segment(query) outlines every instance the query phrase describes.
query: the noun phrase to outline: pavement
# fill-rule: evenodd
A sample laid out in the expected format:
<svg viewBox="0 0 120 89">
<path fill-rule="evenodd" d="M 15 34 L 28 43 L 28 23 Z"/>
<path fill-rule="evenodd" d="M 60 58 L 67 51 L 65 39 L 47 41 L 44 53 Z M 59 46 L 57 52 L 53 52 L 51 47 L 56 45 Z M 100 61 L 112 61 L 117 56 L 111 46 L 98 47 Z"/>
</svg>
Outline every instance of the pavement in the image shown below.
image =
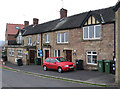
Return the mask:
<svg viewBox="0 0 120 89">
<path fill-rule="evenodd" d="M 79 70 L 69 71 L 61 73 L 56 72 L 58 71 L 52 70 L 44 71 L 41 65 L 27 65 L 19 66 L 15 64 L 9 63 L 11 62 L 6 62 L 6 64 L 2 67 L 12 68 L 14 69 L 26 71 L 36 73 L 47 75 L 59 77 L 71 79 L 76 80 L 78 80 L 91 83 L 103 84 L 108 85 L 115 86 L 115 75 L 113 74 L 108 74 L 104 72 L 93 71 L 83 70 Z"/>
</svg>

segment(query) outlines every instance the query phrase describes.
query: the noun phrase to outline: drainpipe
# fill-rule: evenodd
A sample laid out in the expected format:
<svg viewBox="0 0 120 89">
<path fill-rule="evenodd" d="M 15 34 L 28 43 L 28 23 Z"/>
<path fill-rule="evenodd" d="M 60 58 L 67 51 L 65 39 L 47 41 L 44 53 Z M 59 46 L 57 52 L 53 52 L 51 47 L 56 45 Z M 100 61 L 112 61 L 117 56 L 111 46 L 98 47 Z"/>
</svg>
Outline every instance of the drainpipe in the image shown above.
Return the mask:
<svg viewBox="0 0 120 89">
<path fill-rule="evenodd" d="M 116 46 L 115 38 L 116 40 L 115 33 L 115 21 L 114 23 L 114 51 L 113 60 L 115 61 L 116 56 L 115 55 L 115 50 L 116 52 L 115 47 L 116 47 L 115 44 Z"/>
<path fill-rule="evenodd" d="M 42 43 L 43 37 L 43 33 L 41 33 L 41 45 L 42 55 L 41 59 L 42 57 L 41 64 L 43 64 L 43 48 L 42 44 L 44 43 Z"/>
</svg>

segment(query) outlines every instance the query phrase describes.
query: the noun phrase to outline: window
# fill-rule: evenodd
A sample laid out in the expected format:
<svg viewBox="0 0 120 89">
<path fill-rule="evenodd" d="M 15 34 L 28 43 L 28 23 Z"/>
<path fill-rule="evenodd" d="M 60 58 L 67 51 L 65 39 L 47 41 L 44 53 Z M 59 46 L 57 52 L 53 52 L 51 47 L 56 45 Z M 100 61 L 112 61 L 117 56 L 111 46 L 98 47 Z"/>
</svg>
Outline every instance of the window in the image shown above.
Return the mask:
<svg viewBox="0 0 120 89">
<path fill-rule="evenodd" d="M 57 43 L 68 43 L 69 36 L 68 32 L 64 33 L 58 33 L 57 36 Z"/>
<path fill-rule="evenodd" d="M 60 55 L 60 50 L 54 50 L 54 57 L 59 57 Z"/>
<path fill-rule="evenodd" d="M 45 43 L 49 43 L 50 39 L 49 34 L 45 34 Z"/>
<path fill-rule="evenodd" d="M 49 62 L 49 58 L 47 58 L 45 62 Z"/>
<path fill-rule="evenodd" d="M 11 56 L 11 49 L 9 49 L 8 52 L 9 52 L 9 56 Z"/>
<path fill-rule="evenodd" d="M 28 46 L 29 45 L 31 45 L 31 37 L 27 37 Z"/>
<path fill-rule="evenodd" d="M 21 44 L 22 42 L 22 36 L 18 36 L 18 44 Z"/>
<path fill-rule="evenodd" d="M 8 52 L 9 52 L 9 56 L 14 56 L 14 50 L 13 49 L 9 49 Z"/>
<path fill-rule="evenodd" d="M 92 39 L 100 39 L 101 33 L 101 26 L 99 25 L 93 25 L 95 26 L 91 26 L 83 27 L 83 39 L 85 40 L 89 39 L 87 40 Z"/>
<path fill-rule="evenodd" d="M 93 51 L 88 51 L 87 54 L 87 64 L 97 64 L 97 52 Z"/>
<path fill-rule="evenodd" d="M 14 27 L 17 29 L 19 29 L 19 26 Z"/>
<path fill-rule="evenodd" d="M 40 50 L 37 50 L 37 57 L 40 58 Z"/>
<path fill-rule="evenodd" d="M 37 43 L 39 43 L 39 33 L 37 36 Z"/>
<path fill-rule="evenodd" d="M 23 51 L 21 50 L 17 50 L 18 56 L 19 57 L 23 57 Z"/>
<path fill-rule="evenodd" d="M 12 48 L 11 52 L 11 56 L 14 56 L 14 50 Z"/>
<path fill-rule="evenodd" d="M 54 59 L 50 59 L 50 63 L 54 63 L 56 61 Z"/>
</svg>

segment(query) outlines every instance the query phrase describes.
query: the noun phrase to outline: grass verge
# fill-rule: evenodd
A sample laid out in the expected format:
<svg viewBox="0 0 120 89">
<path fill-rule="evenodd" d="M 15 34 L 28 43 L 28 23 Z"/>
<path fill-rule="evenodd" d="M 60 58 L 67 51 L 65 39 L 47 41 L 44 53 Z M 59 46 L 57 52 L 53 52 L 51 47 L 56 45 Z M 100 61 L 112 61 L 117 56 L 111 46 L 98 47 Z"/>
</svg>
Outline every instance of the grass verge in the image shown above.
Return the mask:
<svg viewBox="0 0 120 89">
<path fill-rule="evenodd" d="M 37 74 L 28 72 L 24 72 L 24 73 L 33 75 L 42 77 L 47 78 L 56 79 L 65 81 L 78 83 L 83 84 L 91 85 L 104 87 L 109 87 L 109 85 L 97 84 L 93 83 L 83 82 L 75 80 L 63 78 L 50 76 L 46 75 Z"/>
</svg>

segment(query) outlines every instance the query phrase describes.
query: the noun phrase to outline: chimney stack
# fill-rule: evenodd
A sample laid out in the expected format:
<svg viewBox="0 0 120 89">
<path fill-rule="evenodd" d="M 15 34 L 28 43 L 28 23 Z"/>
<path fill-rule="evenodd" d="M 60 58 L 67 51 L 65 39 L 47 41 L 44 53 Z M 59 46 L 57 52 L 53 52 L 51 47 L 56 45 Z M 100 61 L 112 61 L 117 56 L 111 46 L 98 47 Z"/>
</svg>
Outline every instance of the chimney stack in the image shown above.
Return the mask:
<svg viewBox="0 0 120 89">
<path fill-rule="evenodd" d="M 67 10 L 63 8 L 61 9 L 60 10 L 60 19 L 67 17 Z"/>
<path fill-rule="evenodd" d="M 38 24 L 39 20 L 40 19 L 34 18 L 33 19 L 33 25 L 34 25 Z"/>
<path fill-rule="evenodd" d="M 25 27 L 29 25 L 29 21 L 24 21 L 24 25 Z"/>
</svg>

